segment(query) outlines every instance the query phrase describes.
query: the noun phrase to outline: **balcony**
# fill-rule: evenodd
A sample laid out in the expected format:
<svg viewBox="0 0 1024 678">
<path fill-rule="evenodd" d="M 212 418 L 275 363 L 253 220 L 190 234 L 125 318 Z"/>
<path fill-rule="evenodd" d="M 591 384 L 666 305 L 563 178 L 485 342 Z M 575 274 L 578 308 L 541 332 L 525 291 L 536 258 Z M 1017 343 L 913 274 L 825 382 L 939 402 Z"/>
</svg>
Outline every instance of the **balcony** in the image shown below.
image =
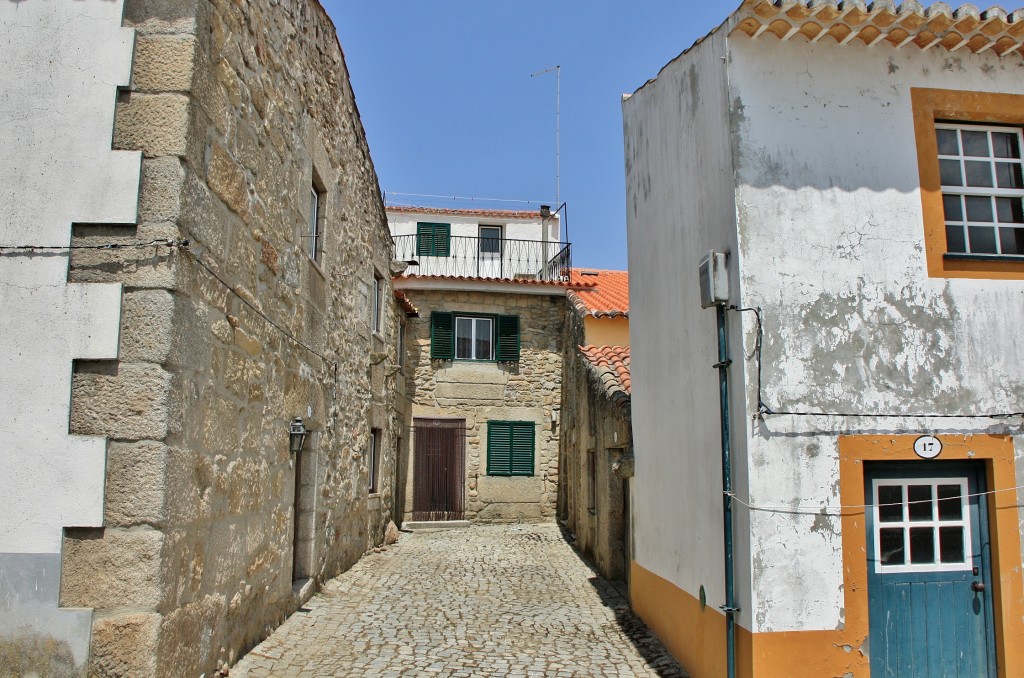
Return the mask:
<svg viewBox="0 0 1024 678">
<path fill-rule="evenodd" d="M 396 260 L 412 262 L 404 275 L 447 276 L 495 279 L 527 279 L 549 281 L 568 281 L 571 273 L 571 244 L 553 241 L 533 241 L 483 237 L 451 236 L 434 240 L 413 234 L 393 236 Z"/>
</svg>

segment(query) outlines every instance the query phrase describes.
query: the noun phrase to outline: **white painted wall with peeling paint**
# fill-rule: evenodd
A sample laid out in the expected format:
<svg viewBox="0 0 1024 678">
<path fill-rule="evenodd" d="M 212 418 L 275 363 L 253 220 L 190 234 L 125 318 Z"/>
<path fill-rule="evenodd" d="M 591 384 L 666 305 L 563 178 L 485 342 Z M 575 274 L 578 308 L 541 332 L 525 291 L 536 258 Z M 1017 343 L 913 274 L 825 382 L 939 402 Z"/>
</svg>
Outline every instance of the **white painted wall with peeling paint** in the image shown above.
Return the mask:
<svg viewBox="0 0 1024 678">
<path fill-rule="evenodd" d="M 1024 94 L 1021 58 L 875 47 L 798 44 L 730 37 L 730 87 L 742 114 L 735 117 L 737 201 L 743 304 L 763 307 L 765 326 L 763 381 L 765 401 L 774 409 L 839 412 L 964 414 L 1020 411 L 1024 392 L 1024 283 L 1015 281 L 928 278 L 910 89 L 917 87 Z M 752 573 L 754 630 L 833 629 L 843 623 L 842 556 L 839 519 L 758 512 L 753 515 Z M 839 504 L 837 432 L 1010 432 L 1005 424 L 983 419 L 769 417 L 750 440 L 750 502 L 762 505 Z M 747 361 L 748 380 L 755 383 L 755 364 Z"/>
<path fill-rule="evenodd" d="M 717 384 L 714 372 L 714 312 L 698 308 L 696 262 L 707 248 L 730 250 L 734 304 L 764 308 L 764 400 L 775 409 L 852 412 L 941 413 L 1020 411 L 1024 389 L 1024 282 L 927 278 L 910 87 L 1024 93 L 1021 58 L 858 46 L 812 45 L 715 33 L 666 66 L 659 75 L 624 102 L 633 364 L 633 413 L 636 460 L 634 511 L 637 562 L 696 597 L 703 583 L 711 606 L 723 602 Z M 751 355 L 756 331 L 751 316 L 730 314 L 737 495 L 754 504 L 774 506 L 838 504 L 838 434 L 892 431 L 1013 432 L 1004 424 L 985 419 L 774 417 L 755 422 L 757 371 Z M 843 623 L 842 556 L 838 519 L 749 511 L 737 507 L 737 584 L 742 626 L 756 632 L 837 628 Z"/>
<path fill-rule="evenodd" d="M 0 258 L 0 307 L 4 312 L 0 337 L 0 573 L 0 634 L 7 637 L 31 631 L 68 643 L 78 664 L 84 663 L 88 651 L 90 612 L 57 610 L 62 529 L 67 526 L 98 526 L 102 525 L 105 458 L 105 440 L 69 435 L 70 385 L 73 359 L 111 359 L 117 356 L 121 290 L 119 285 L 68 285 L 68 251 L 6 252 Z M 122 1 L 82 0 L 74 2 L 0 2 L 0 25 L 4 36 L 0 48 L 0 133 L 4 170 L 0 180 L 0 245 L 69 245 L 73 223 L 130 224 L 136 220 L 141 155 L 111 150 L 116 88 L 128 84 L 133 52 L 134 31 L 121 28 Z"/>
</svg>

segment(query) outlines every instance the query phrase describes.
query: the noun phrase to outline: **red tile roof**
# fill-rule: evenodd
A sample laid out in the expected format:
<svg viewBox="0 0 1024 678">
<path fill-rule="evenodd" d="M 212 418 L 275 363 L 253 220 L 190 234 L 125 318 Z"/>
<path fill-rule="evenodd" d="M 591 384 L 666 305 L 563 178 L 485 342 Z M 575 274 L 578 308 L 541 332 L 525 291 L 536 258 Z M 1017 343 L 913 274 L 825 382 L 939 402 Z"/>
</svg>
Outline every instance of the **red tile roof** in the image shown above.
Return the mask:
<svg viewBox="0 0 1024 678">
<path fill-rule="evenodd" d="M 399 205 L 386 205 L 386 212 L 417 214 L 426 214 L 460 216 L 479 216 L 496 218 L 519 219 L 532 219 L 537 220 L 541 219 L 541 213 L 537 211 L 489 209 L 468 209 L 446 208 Z"/>
<path fill-rule="evenodd" d="M 629 315 L 629 300 L 628 271 L 573 268 L 571 281 L 579 284 L 594 283 L 596 288 L 568 292 L 568 298 L 581 315 L 590 315 L 594 317 L 613 317 Z"/>
<path fill-rule="evenodd" d="M 574 289 L 586 289 L 594 287 L 597 283 L 588 281 L 580 282 L 574 279 L 569 281 L 555 280 L 541 280 L 529 278 L 503 278 L 468 276 L 426 275 L 414 274 L 403 274 L 395 279 L 410 280 L 417 279 L 432 280 L 472 281 L 477 282 L 493 282 L 532 285 L 559 286 Z"/>
<path fill-rule="evenodd" d="M 630 356 L 630 346 L 605 346 L 583 345 L 578 347 L 593 374 L 600 380 L 607 394 L 612 400 L 623 404 L 628 403 L 631 395 Z"/>
<path fill-rule="evenodd" d="M 419 310 L 414 306 L 409 298 L 403 291 L 395 290 L 394 295 L 401 309 L 405 312 L 407 316 L 414 317 L 419 317 Z"/>
</svg>

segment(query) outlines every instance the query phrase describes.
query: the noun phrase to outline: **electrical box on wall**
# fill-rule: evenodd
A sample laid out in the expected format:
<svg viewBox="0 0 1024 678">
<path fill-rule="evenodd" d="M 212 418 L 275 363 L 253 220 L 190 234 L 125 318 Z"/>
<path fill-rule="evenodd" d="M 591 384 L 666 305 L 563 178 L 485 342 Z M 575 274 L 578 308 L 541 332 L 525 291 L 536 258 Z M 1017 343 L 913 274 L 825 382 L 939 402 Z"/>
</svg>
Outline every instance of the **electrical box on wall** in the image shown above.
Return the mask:
<svg viewBox="0 0 1024 678">
<path fill-rule="evenodd" d="M 720 253 L 710 249 L 701 259 L 699 267 L 701 302 L 703 308 L 708 308 L 716 305 L 728 303 L 729 299 L 729 283 L 726 262 L 727 258 L 725 253 Z"/>
</svg>

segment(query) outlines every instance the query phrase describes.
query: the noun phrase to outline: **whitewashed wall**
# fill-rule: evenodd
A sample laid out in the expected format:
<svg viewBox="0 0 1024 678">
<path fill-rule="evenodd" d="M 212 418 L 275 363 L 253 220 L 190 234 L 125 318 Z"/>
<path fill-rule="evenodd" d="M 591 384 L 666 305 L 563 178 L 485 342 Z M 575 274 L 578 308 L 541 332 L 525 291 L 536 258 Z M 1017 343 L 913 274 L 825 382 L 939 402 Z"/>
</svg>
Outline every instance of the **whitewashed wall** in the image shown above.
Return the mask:
<svg viewBox="0 0 1024 678">
<path fill-rule="evenodd" d="M 98 526 L 102 525 L 105 440 L 68 435 L 72 360 L 117 358 L 121 286 L 67 284 L 68 251 L 4 251 L 0 261 L 0 432 L 0 638 L 18 645 L 31 634 L 66 644 L 79 671 L 87 660 L 91 612 L 58 610 L 62 529 L 67 526 Z M 0 47 L 0 137 L 4 171 L 0 179 L 0 246 L 70 244 L 72 223 L 130 224 L 135 222 L 140 168 L 140 154 L 111 151 L 116 87 L 129 83 L 134 33 L 121 27 L 122 2 L 107 0 L 0 2 L 4 38 Z"/>
<path fill-rule="evenodd" d="M 701 309 L 697 271 L 700 258 L 709 248 L 733 254 L 730 266 L 734 272 L 737 250 L 725 56 L 726 40 L 715 34 L 666 66 L 656 79 L 623 102 L 630 285 L 630 324 L 633 436 L 636 457 L 632 513 L 636 563 L 697 598 L 702 584 L 710 607 L 725 604 L 723 554 L 721 457 L 718 372 L 711 367 L 717 360 L 716 311 Z M 744 514 L 736 513 L 737 592 L 742 609 L 749 610 L 744 591 L 749 590 L 747 527 Z M 732 419 L 736 484 L 745 484 L 745 413 L 734 408 Z M 743 370 L 731 370 L 731 387 L 735 394 L 743 394 Z M 736 330 L 730 351 L 734 359 L 742 354 Z M 738 328 L 739 318 L 731 316 L 728 321 Z"/>
<path fill-rule="evenodd" d="M 490 277 L 512 277 L 518 273 L 536 274 L 549 261 L 559 253 L 560 221 L 557 214 L 546 220 L 536 219 L 489 217 L 472 214 L 460 215 L 396 212 L 388 212 L 389 227 L 393 236 L 415 236 L 418 222 L 447 223 L 451 225 L 450 234 L 453 238 L 470 238 L 474 240 L 452 241 L 452 257 L 457 258 L 458 262 L 424 262 L 422 270 L 426 275 L 431 273 L 430 265 L 455 266 L 455 275 Z M 498 226 L 502 228 L 502 238 L 507 241 L 528 241 L 524 242 L 508 242 L 503 245 L 502 266 L 479 267 L 476 260 L 478 240 L 481 226 Z M 415 244 L 411 238 L 400 240 L 397 255 L 401 260 L 410 254 L 415 255 Z M 420 267 L 413 266 L 407 271 L 412 274 L 421 272 Z M 423 257 L 413 256 L 418 260 Z"/>
<path fill-rule="evenodd" d="M 1020 410 L 1024 381 L 1024 283 L 1011 281 L 927 278 L 910 87 L 1024 93 L 1020 58 L 929 50 L 785 43 L 736 35 L 730 39 L 730 91 L 735 123 L 738 225 L 744 305 L 764 307 L 764 388 L 766 403 L 777 409 L 853 412 L 916 412 L 963 413 Z M 753 574 L 755 630 L 834 629 L 842 622 L 842 554 L 838 519 L 757 512 L 754 519 Z M 760 505 L 839 504 L 837 432 L 917 431 L 1006 432 L 1005 426 L 987 420 L 859 419 L 772 417 L 750 437 L 750 501 Z M 749 383 L 755 380 L 754 363 L 747 362 Z"/>
</svg>

